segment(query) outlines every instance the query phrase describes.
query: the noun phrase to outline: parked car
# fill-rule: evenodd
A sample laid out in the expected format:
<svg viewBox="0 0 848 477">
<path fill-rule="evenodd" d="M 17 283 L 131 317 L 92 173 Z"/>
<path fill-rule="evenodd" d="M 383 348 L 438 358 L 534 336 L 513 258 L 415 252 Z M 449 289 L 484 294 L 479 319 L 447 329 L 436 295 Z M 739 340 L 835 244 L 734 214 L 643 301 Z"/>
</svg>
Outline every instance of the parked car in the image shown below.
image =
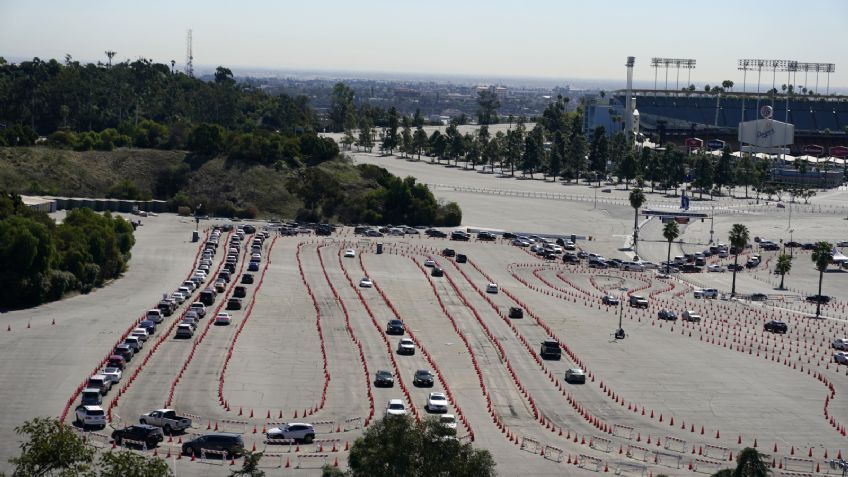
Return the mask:
<svg viewBox="0 0 848 477">
<path fill-rule="evenodd" d="M 120 355 L 114 354 L 109 356 L 107 363 L 107 366 L 117 368 L 123 370 L 126 365 L 126 359 Z"/>
<path fill-rule="evenodd" d="M 662 320 L 671 321 L 676 321 L 677 319 L 677 314 L 672 311 L 664 309 L 663 309 L 658 312 L 658 319 Z"/>
<path fill-rule="evenodd" d="M 694 298 L 715 299 L 719 298 L 719 293 L 717 289 L 713 288 L 707 288 L 703 289 L 694 290 L 693 294 Z"/>
<path fill-rule="evenodd" d="M 192 424 L 192 419 L 178 415 L 174 409 L 160 409 L 140 415 L 139 420 L 140 424 L 146 424 L 157 427 L 162 428 L 165 434 L 169 435 L 175 431 L 184 431 L 190 428 Z"/>
<path fill-rule="evenodd" d="M 211 450 L 224 452 L 224 458 L 234 457 L 238 457 L 244 454 L 244 443 L 240 434 L 232 433 L 210 433 L 202 435 L 187 442 L 184 442 L 181 449 L 184 455 L 195 455 L 200 456 L 202 450 Z"/>
<path fill-rule="evenodd" d="M 456 253 L 453 249 L 449 248 L 445 248 L 442 252 L 442 255 L 446 257 L 453 257 L 457 254 Z"/>
<path fill-rule="evenodd" d="M 112 386 L 112 382 L 111 378 L 99 373 L 91 376 L 90 377 L 87 383 L 87 388 L 96 389 L 100 390 L 101 394 L 106 395 Z"/>
<path fill-rule="evenodd" d="M 603 259 L 597 258 L 590 258 L 587 264 L 589 268 L 601 269 L 605 269 L 609 268 L 609 266 L 608 262 L 604 261 Z"/>
<path fill-rule="evenodd" d="M 725 268 L 720 264 L 712 264 L 707 267 L 708 272 L 720 272 L 718 273 L 724 272 Z"/>
<path fill-rule="evenodd" d="M 122 369 L 118 367 L 108 366 L 99 372 L 108 378 L 113 384 L 113 385 L 120 382 L 122 378 Z"/>
<path fill-rule="evenodd" d="M 163 319 L 163 314 L 161 310 L 157 308 L 158 309 L 152 309 L 147 311 L 144 317 L 148 320 L 154 321 L 156 323 L 162 323 Z"/>
<path fill-rule="evenodd" d="M 216 316 L 214 322 L 215 325 L 227 325 L 231 324 L 232 317 L 229 313 L 225 312 L 219 312 Z"/>
<path fill-rule="evenodd" d="M 811 295 L 806 298 L 806 301 L 813 303 L 828 304 L 831 300 L 830 296 L 824 295 Z"/>
<path fill-rule="evenodd" d="M 260 269 L 260 263 L 259 261 L 251 260 L 248 265 L 248 271 L 253 272 L 258 272 Z"/>
<path fill-rule="evenodd" d="M 788 325 L 784 322 L 776 320 L 772 320 L 764 324 L 764 330 L 769 332 L 782 334 L 786 334 L 788 331 Z"/>
<path fill-rule="evenodd" d="M 402 321 L 397 319 L 391 319 L 387 324 L 386 333 L 392 335 L 403 335 L 405 331 L 405 328 Z"/>
<path fill-rule="evenodd" d="M 523 309 L 519 307 L 510 307 L 508 316 L 510 317 L 508 318 L 513 318 L 518 319 L 523 318 Z"/>
<path fill-rule="evenodd" d="M 580 368 L 569 368 L 566 372 L 564 378 L 567 383 L 579 383 L 581 384 L 586 382 L 586 375 L 584 371 Z"/>
<path fill-rule="evenodd" d="M 376 372 L 374 384 L 377 387 L 393 387 L 394 383 L 394 379 L 393 374 L 389 371 L 385 370 L 381 370 Z"/>
<path fill-rule="evenodd" d="M 497 294 L 499 290 L 498 285 L 495 283 L 489 283 L 486 288 L 486 293 Z"/>
<path fill-rule="evenodd" d="M 445 427 L 449 429 L 457 429 L 457 420 L 454 414 L 442 414 L 439 418 L 439 423 Z"/>
<path fill-rule="evenodd" d="M 415 345 L 412 339 L 408 338 L 402 338 L 399 342 L 397 350 L 397 354 L 411 355 L 415 355 Z"/>
<path fill-rule="evenodd" d="M 456 231 L 451 232 L 450 238 L 451 240 L 462 241 L 469 241 L 471 237 L 470 234 L 467 233 L 463 231 L 458 230 Z"/>
<path fill-rule="evenodd" d="M 763 293 L 755 293 L 751 294 L 750 299 L 752 301 L 764 301 L 768 299 L 768 295 Z"/>
<path fill-rule="evenodd" d="M 441 268 L 437 266 L 438 267 L 434 267 L 431 271 L 431 276 L 436 277 L 440 277 L 444 276 L 444 270 Z"/>
<path fill-rule="evenodd" d="M 121 356 L 128 362 L 131 361 L 135 353 L 134 349 L 130 345 L 122 343 L 115 348 L 114 354 Z"/>
<path fill-rule="evenodd" d="M 175 334 L 175 338 L 186 338 L 184 339 L 192 338 L 194 333 L 194 329 L 192 325 L 188 324 L 178 324 Z"/>
<path fill-rule="evenodd" d="M 268 429 L 266 436 L 268 440 L 281 439 L 291 440 L 298 442 L 311 443 L 315 438 L 315 431 L 312 424 L 304 423 L 288 423 L 281 426 Z"/>
<path fill-rule="evenodd" d="M 100 405 L 79 405 L 75 411 L 75 423 L 85 429 L 93 427 L 102 428 L 107 425 L 106 413 Z"/>
<path fill-rule="evenodd" d="M 240 310 L 242 307 L 242 299 L 234 296 L 234 297 L 229 298 L 228 302 L 227 303 L 226 309 L 231 310 Z"/>
<path fill-rule="evenodd" d="M 634 271 L 641 272 L 645 270 L 645 267 L 641 264 L 634 262 L 623 262 L 620 268 L 624 271 Z"/>
<path fill-rule="evenodd" d="M 834 353 L 834 360 L 836 363 L 843 364 L 848 364 L 848 352 L 844 351 L 838 351 Z"/>
<path fill-rule="evenodd" d="M 848 351 L 848 338 L 838 338 L 833 340 L 832 344 L 832 348 L 837 350 Z"/>
<path fill-rule="evenodd" d="M 444 232 L 437 229 L 427 229 L 425 232 L 428 236 L 436 238 L 446 238 L 448 234 Z"/>
<path fill-rule="evenodd" d="M 373 286 L 373 282 L 367 277 L 365 277 L 360 280 L 359 285 L 362 288 L 370 288 Z"/>
<path fill-rule="evenodd" d="M 619 305 L 619 299 L 616 297 L 612 295 L 604 295 L 602 299 L 602 303 L 605 305 L 610 306 L 615 306 Z"/>
<path fill-rule="evenodd" d="M 427 402 L 425 406 L 425 410 L 431 413 L 447 413 L 448 409 L 448 402 L 445 393 L 441 392 L 431 392 L 428 397 Z"/>
<path fill-rule="evenodd" d="M 456 263 L 466 263 L 467 261 L 467 256 L 463 254 L 457 254 L 455 259 Z"/>
<path fill-rule="evenodd" d="M 413 379 L 413 385 L 419 387 L 432 387 L 434 384 L 434 375 L 428 370 L 424 369 L 420 369 L 415 372 Z"/>
<path fill-rule="evenodd" d="M 692 310 L 687 310 L 683 312 L 682 317 L 683 320 L 689 322 L 700 322 L 701 320 L 701 316 L 696 312 Z"/>
<path fill-rule="evenodd" d="M 552 339 L 547 339 L 541 342 L 540 351 L 540 356 L 544 359 L 557 360 L 561 360 L 561 348 L 558 342 L 551 338 Z"/>
<path fill-rule="evenodd" d="M 204 317 L 206 313 L 206 305 L 200 302 L 195 302 L 190 305 L 190 310 L 191 310 L 198 314 L 199 317 Z"/>
<path fill-rule="evenodd" d="M 92 388 L 84 388 L 81 392 L 81 405 L 91 405 L 100 406 L 102 403 L 102 394 L 100 389 Z"/>
<path fill-rule="evenodd" d="M 436 266 L 436 262 L 433 259 L 429 258 L 425 260 L 423 264 L 426 267 L 434 267 Z"/>
<path fill-rule="evenodd" d="M 477 240 L 487 241 L 493 241 L 497 239 L 496 235 L 490 232 L 484 231 L 477 234 Z"/>
<path fill-rule="evenodd" d="M 642 308 L 648 308 L 648 300 L 644 296 L 638 295 L 631 295 L 629 298 L 629 306 L 633 307 Z"/>
<path fill-rule="evenodd" d="M 145 424 L 125 426 L 123 429 L 117 429 L 112 432 L 111 437 L 116 445 L 120 446 L 129 445 L 132 443 L 124 441 L 142 442 L 147 450 L 155 447 L 164 440 L 163 430 L 161 428 Z"/>
<path fill-rule="evenodd" d="M 401 416 L 407 414 L 406 408 L 403 400 L 399 399 L 390 399 L 388 402 L 385 413 L 387 417 L 390 416 Z"/>
<path fill-rule="evenodd" d="M 344 253 L 344 257 L 349 258 L 354 258 L 356 255 L 356 253 L 354 249 L 346 249 Z"/>
</svg>

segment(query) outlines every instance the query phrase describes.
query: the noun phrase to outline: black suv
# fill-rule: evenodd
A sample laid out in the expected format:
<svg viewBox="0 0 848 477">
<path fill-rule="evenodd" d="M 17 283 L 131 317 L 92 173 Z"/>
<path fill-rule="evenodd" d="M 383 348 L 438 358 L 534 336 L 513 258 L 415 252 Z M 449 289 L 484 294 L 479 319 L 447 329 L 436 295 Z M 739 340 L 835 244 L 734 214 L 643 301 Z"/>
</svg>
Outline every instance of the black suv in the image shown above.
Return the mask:
<svg viewBox="0 0 848 477">
<path fill-rule="evenodd" d="M 392 373 L 386 370 L 381 370 L 376 373 L 374 384 L 377 387 L 393 387 L 394 383 L 394 379 Z"/>
<path fill-rule="evenodd" d="M 490 232 L 482 231 L 484 232 L 480 232 L 476 235 L 478 240 L 488 241 L 492 241 L 496 240 L 497 236 Z"/>
<path fill-rule="evenodd" d="M 463 231 L 453 231 L 450 236 L 451 241 L 452 240 L 463 241 L 469 241 L 471 236 L 467 233 Z"/>
<path fill-rule="evenodd" d="M 117 446 L 121 446 L 125 440 L 139 441 L 143 442 L 147 449 L 157 446 L 164 438 L 163 432 L 161 428 L 145 424 L 137 424 L 113 431 L 111 436 Z"/>
<path fill-rule="evenodd" d="M 774 333 L 778 333 L 783 334 L 787 333 L 788 329 L 787 324 L 781 321 L 772 320 L 764 324 L 764 330 Z"/>
<path fill-rule="evenodd" d="M 663 309 L 658 312 L 658 319 L 663 320 L 671 321 L 675 321 L 677 320 L 677 316 L 674 312 L 669 310 Z"/>
<path fill-rule="evenodd" d="M 233 292 L 233 296 L 237 298 L 245 298 L 246 296 L 246 287 L 242 286 L 243 285 L 239 285 L 235 287 Z"/>
<path fill-rule="evenodd" d="M 444 273 L 443 269 L 439 267 L 433 267 L 432 271 L 431 272 L 431 276 L 436 277 L 441 277 L 445 274 Z"/>
<path fill-rule="evenodd" d="M 540 354 L 543 359 L 548 359 L 557 360 L 561 359 L 561 349 L 559 343 L 555 340 L 549 339 L 541 342 Z"/>
<path fill-rule="evenodd" d="M 434 386 L 434 377 L 432 373 L 428 370 L 424 369 L 416 370 L 413 380 L 413 385 L 419 387 L 430 387 Z"/>
<path fill-rule="evenodd" d="M 225 457 L 237 457 L 243 455 L 244 451 L 244 443 L 241 435 L 233 433 L 210 433 L 198 437 L 182 444 L 182 453 L 185 455 L 201 455 L 201 450 L 210 450 L 224 452 L 226 453 Z"/>
<path fill-rule="evenodd" d="M 444 232 L 436 229 L 429 229 L 425 231 L 425 234 L 431 237 L 438 238 L 446 238 L 447 236 L 448 235 Z"/>
<path fill-rule="evenodd" d="M 242 275 L 241 282 L 243 284 L 253 284 L 254 282 L 254 278 L 252 274 L 246 273 Z"/>
<path fill-rule="evenodd" d="M 463 254 L 458 254 L 455 259 L 457 263 L 466 263 L 467 261 L 467 256 Z"/>
<path fill-rule="evenodd" d="M 226 307 L 226 309 L 231 310 L 240 310 L 242 307 L 242 299 L 240 298 L 233 297 L 228 300 Z"/>
<path fill-rule="evenodd" d="M 453 257 L 457 254 L 456 253 L 453 249 L 449 248 L 445 248 L 442 252 L 442 255 L 446 257 Z"/>
<path fill-rule="evenodd" d="M 510 317 L 508 318 L 523 318 L 523 312 L 522 308 L 518 307 L 510 307 L 508 316 Z"/>
<path fill-rule="evenodd" d="M 386 329 L 386 333 L 394 335 L 403 335 L 405 331 L 404 325 L 401 320 L 393 319 L 388 322 Z"/>
<path fill-rule="evenodd" d="M 580 263 L 580 260 L 576 253 L 571 252 L 567 252 L 563 255 L 562 259 L 563 263 Z"/>
</svg>

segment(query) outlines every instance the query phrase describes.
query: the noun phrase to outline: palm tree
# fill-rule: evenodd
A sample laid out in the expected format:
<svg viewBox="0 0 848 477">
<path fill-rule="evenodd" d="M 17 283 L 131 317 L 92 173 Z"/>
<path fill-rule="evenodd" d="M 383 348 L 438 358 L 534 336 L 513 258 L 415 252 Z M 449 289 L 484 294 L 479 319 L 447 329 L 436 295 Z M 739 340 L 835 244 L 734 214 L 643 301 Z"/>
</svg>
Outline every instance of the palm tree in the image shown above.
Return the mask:
<svg viewBox="0 0 848 477">
<path fill-rule="evenodd" d="M 634 251 L 638 256 L 638 214 L 639 210 L 646 201 L 646 198 L 643 192 L 639 188 L 635 188 L 630 192 L 629 197 L 630 204 L 634 209 L 634 233 L 633 235 Z"/>
<path fill-rule="evenodd" d="M 821 241 L 816 243 L 812 253 L 812 260 L 820 274 L 819 281 L 816 311 L 816 318 L 820 318 L 820 312 L 822 297 L 822 291 L 823 273 L 827 268 L 831 261 L 832 255 L 832 244 L 826 241 Z"/>
<path fill-rule="evenodd" d="M 781 280 L 780 284 L 779 289 L 784 289 L 784 282 L 785 274 L 789 272 L 792 266 L 791 262 L 792 258 L 784 253 L 779 255 L 775 270 L 775 272 L 781 275 Z"/>
<path fill-rule="evenodd" d="M 738 267 L 738 255 L 747 245 L 750 237 L 748 229 L 745 225 L 739 224 L 734 224 L 729 235 L 729 240 L 734 253 L 734 266 L 732 284 L 731 297 L 735 297 L 736 275 Z"/>
<path fill-rule="evenodd" d="M 669 269 L 670 255 L 670 251 L 672 243 L 680 234 L 678 225 L 675 220 L 670 220 L 672 221 L 667 222 L 663 229 L 663 235 L 668 242 L 668 249 L 666 265 L 666 272 L 667 274 Z"/>
</svg>

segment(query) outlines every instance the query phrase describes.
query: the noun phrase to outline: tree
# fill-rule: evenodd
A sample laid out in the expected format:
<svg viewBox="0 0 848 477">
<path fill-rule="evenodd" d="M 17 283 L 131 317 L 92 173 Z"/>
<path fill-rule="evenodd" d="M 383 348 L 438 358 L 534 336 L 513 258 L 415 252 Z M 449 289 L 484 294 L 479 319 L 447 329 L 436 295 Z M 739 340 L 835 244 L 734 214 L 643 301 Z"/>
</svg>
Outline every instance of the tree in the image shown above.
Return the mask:
<svg viewBox="0 0 848 477">
<path fill-rule="evenodd" d="M 744 225 L 740 224 L 734 224 L 729 235 L 729 239 L 731 246 L 731 250 L 734 255 L 734 265 L 732 283 L 731 297 L 735 297 L 736 289 L 736 276 L 738 268 L 738 256 L 748 244 L 750 237 L 748 228 Z"/>
<path fill-rule="evenodd" d="M 456 431 L 445 427 L 435 419 L 425 419 L 418 423 L 407 416 L 394 416 L 376 422 L 366 430 L 363 436 L 357 439 L 351 447 L 348 461 L 351 477 L 392 477 L 400 475 L 411 477 L 442 475 L 448 475 L 460 477 L 483 476 L 493 476 L 495 463 L 489 451 L 474 449 L 470 443 L 462 443 L 452 438 Z"/>
<path fill-rule="evenodd" d="M 637 177 L 637 160 L 634 151 L 627 151 L 618 163 L 616 174 L 620 180 L 623 179 L 625 183 L 626 190 L 629 189 L 629 182 Z"/>
<path fill-rule="evenodd" d="M 63 476 L 94 475 L 92 468 L 94 457 L 94 449 L 88 447 L 70 426 L 63 425 L 58 419 L 52 418 L 37 417 L 15 428 L 15 432 L 25 440 L 20 444 L 21 450 L 20 456 L 8 460 L 15 468 L 12 477 L 33 477 L 50 476 L 56 473 Z"/>
<path fill-rule="evenodd" d="M 218 66 L 214 74 L 214 83 L 226 86 L 231 86 L 235 84 L 232 71 L 228 68 L 222 66 Z"/>
<path fill-rule="evenodd" d="M 646 201 L 647 200 L 641 189 L 635 188 L 629 193 L 629 200 L 630 204 L 634 209 L 634 225 L 633 236 L 634 252 L 638 254 L 638 215 L 639 210 Z"/>
<path fill-rule="evenodd" d="M 529 171 L 532 178 L 536 170 L 543 164 L 545 155 L 544 146 L 544 129 L 541 124 L 537 124 L 525 139 L 522 169 L 525 174 Z"/>
<path fill-rule="evenodd" d="M 668 246 L 666 266 L 666 273 L 668 273 L 669 268 L 670 254 L 671 246 L 673 241 L 678 238 L 680 234 L 678 225 L 675 220 L 669 220 L 665 225 L 663 229 L 663 235 L 668 242 Z"/>
<path fill-rule="evenodd" d="M 692 172 L 693 178 L 692 185 L 699 189 L 699 196 L 702 197 L 704 190 L 711 190 L 714 182 L 714 174 L 712 161 L 709 155 L 703 154 L 698 154 L 695 158 Z"/>
<path fill-rule="evenodd" d="M 730 147 L 726 146 L 722 152 L 722 154 L 719 158 L 718 163 L 715 169 L 714 180 L 715 185 L 718 187 L 719 191 L 724 187 L 732 184 L 732 157 Z"/>
<path fill-rule="evenodd" d="M 413 136 L 413 147 L 418 156 L 419 160 L 423 149 L 427 147 L 428 139 L 427 135 L 422 126 L 417 126 L 415 132 Z"/>
<path fill-rule="evenodd" d="M 731 471 L 727 469 L 720 471 L 712 476 L 725 477 L 768 477 L 771 473 L 770 467 L 765 455 L 752 448 L 744 448 L 737 456 L 737 468 Z"/>
<path fill-rule="evenodd" d="M 121 451 L 119 452 L 107 452 L 103 454 L 99 460 L 99 477 L 170 477 L 174 475 L 167 462 L 160 458 L 151 458 L 128 451 Z"/>
<path fill-rule="evenodd" d="M 193 129 L 189 136 L 188 145 L 189 150 L 207 156 L 212 156 L 221 152 L 224 150 L 225 134 L 225 130 L 221 126 L 214 124 L 201 123 Z"/>
<path fill-rule="evenodd" d="M 398 147 L 399 144 L 398 135 L 399 120 L 398 113 L 394 106 L 388 110 L 388 126 L 385 137 L 382 144 L 383 149 L 388 151 L 391 156 L 394 148 Z"/>
<path fill-rule="evenodd" d="M 785 254 L 786 253 L 782 253 L 778 256 L 778 260 L 775 269 L 776 273 L 781 274 L 781 281 L 778 289 L 784 290 L 784 282 L 785 276 L 791 269 L 792 265 L 790 256 Z"/>
<path fill-rule="evenodd" d="M 250 477 L 265 477 L 265 472 L 258 467 L 264 452 L 251 452 L 249 451 L 245 453 L 242 468 L 238 470 L 231 471 L 229 477 L 237 477 L 241 476 Z"/>
<path fill-rule="evenodd" d="M 489 89 L 484 89 L 486 90 L 479 91 L 477 100 L 479 108 L 477 113 L 478 119 L 478 124 L 482 125 L 495 124 L 498 122 L 497 110 L 500 106 L 500 102 L 496 93 Z"/>
<path fill-rule="evenodd" d="M 595 172 L 599 188 L 602 180 L 607 170 L 607 164 L 609 160 L 609 148 L 605 130 L 603 126 L 597 126 L 592 134 L 592 140 L 589 152 L 589 166 L 593 172 Z"/>
<path fill-rule="evenodd" d="M 816 318 L 820 317 L 822 294 L 822 289 L 823 275 L 828 266 L 831 262 L 833 245 L 826 241 L 821 241 L 816 243 L 812 252 L 811 258 L 816 268 L 819 272 L 818 295 L 816 302 Z"/>
<path fill-rule="evenodd" d="M 333 132 L 341 132 L 345 129 L 345 124 L 350 122 L 349 115 L 353 114 L 354 110 L 353 99 L 354 101 L 354 91 L 343 83 L 340 82 L 335 84 L 331 95 L 329 113 L 330 127 Z"/>
<path fill-rule="evenodd" d="M 748 198 L 748 188 L 755 183 L 755 172 L 754 165 L 749 155 L 745 154 L 737 163 L 735 173 L 735 183 L 745 187 L 745 198 Z"/>
<path fill-rule="evenodd" d="M 402 153 L 407 154 L 413 154 L 414 152 L 413 140 L 411 130 L 411 122 L 409 116 L 403 116 L 401 123 L 402 127 L 401 138 L 401 149 Z"/>
</svg>

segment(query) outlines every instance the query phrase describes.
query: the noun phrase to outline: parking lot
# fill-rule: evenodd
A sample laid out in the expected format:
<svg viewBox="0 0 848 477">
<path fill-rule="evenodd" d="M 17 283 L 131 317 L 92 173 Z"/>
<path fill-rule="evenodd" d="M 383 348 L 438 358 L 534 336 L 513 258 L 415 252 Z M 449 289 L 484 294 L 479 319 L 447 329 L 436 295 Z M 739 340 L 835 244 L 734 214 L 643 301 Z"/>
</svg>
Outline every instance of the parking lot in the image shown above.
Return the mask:
<svg viewBox="0 0 848 477">
<path fill-rule="evenodd" d="M 107 449 L 111 429 L 138 422 L 138 415 L 167 406 L 192 419 L 191 429 L 166 438 L 152 453 L 166 457 L 181 475 L 227 475 L 231 461 L 180 455 L 181 445 L 196 435 L 217 430 L 241 434 L 247 449 L 264 450 L 267 475 L 315 475 L 322 463 L 346 464 L 346 449 L 371 422 L 384 416 L 389 399 L 401 399 L 410 414 L 424 419 L 429 392 L 444 392 L 460 438 L 492 451 L 501 475 L 587 475 L 605 471 L 628 475 L 713 473 L 746 446 L 757 446 L 786 475 L 826 473 L 826 461 L 846 452 L 848 367 L 834 363 L 830 341 L 845 336 L 847 272 L 826 272 L 823 293 L 832 297 L 821 320 L 809 318 L 815 307 L 802 299 L 817 292 L 818 278 L 807 251 L 798 250 L 784 291 L 775 289 L 780 279 L 772 273 L 777 252 L 762 252 L 762 264 L 737 273 L 738 294 L 765 293 L 766 301 L 694 298 L 695 289 L 716 287 L 723 296 L 729 294 L 731 273 L 676 274 L 661 279 L 654 270 L 626 272 L 542 259 L 507 239 L 461 242 L 418 235 L 364 238 L 346 226 L 328 237 L 272 235 L 263 242 L 260 266 L 229 326 L 217 326 L 212 318 L 247 272 L 248 250 L 242 249 L 232 278 L 189 339 L 175 339 L 174 328 L 193 297 L 162 323 L 124 370 L 122 381 L 103 398 L 112 419 L 106 429 L 87 433 L 91 444 Z M 190 276 L 211 229 L 228 221 L 201 221 L 199 244 L 189 241 L 195 224 L 170 214 L 144 220 L 127 276 L 94 293 L 3 316 L 10 330 L 2 333 L 2 373 L 7 411 L 3 414 L 0 447 L 5 457 L 18 453 L 12 427 L 33 416 L 63 414 L 70 425 L 81 386 L 140 315 Z M 438 197 L 459 201 L 471 227 L 555 235 L 578 234 L 577 248 L 623 260 L 633 256 L 625 247 L 634 219 L 630 206 L 529 197 L 521 198 L 461 191 L 437 190 Z M 715 238 L 724 242 L 732 223 L 744 222 L 754 235 L 779 240 L 788 234 L 784 216 L 731 209 L 714 222 Z M 844 240 L 844 219 L 838 215 L 799 210 L 792 218 L 795 241 Z M 659 264 L 668 251 L 658 219 L 642 223 L 639 256 Z M 708 243 L 710 220 L 682 226 L 681 242 L 673 244 L 671 256 L 702 251 Z M 315 442 L 282 443 L 266 440 L 265 431 L 287 421 L 313 424 Z M 502 187 L 492 176 L 452 170 L 472 186 Z M 548 337 L 560 342 L 562 360 L 540 359 L 540 343 Z M 659 310 L 699 313 L 699 322 L 658 320 Z M 435 375 L 432 388 L 417 388 L 412 377 L 423 368 Z M 394 374 L 394 387 L 376 387 L 373 380 L 380 369 Z M 782 320 L 789 326 L 786 335 L 763 330 L 769 320 Z M 565 382 L 568 368 L 583 368 L 585 384 Z M 396 351 L 401 338 L 412 338 L 416 353 L 403 356 Z M 404 322 L 404 336 L 385 333 L 390 319 Z M 646 297 L 648 308 L 628 307 L 630 294 Z M 421 175 L 439 166 L 399 163 Z M 467 264 L 441 254 L 448 247 L 468 257 Z M 226 252 L 216 253 L 210 270 L 222 268 Z M 603 305 L 604 295 L 622 298 L 619 306 Z M 442 277 L 433 277 L 427 259 L 445 271 Z M 511 307 L 522 308 L 524 318 L 508 318 Z M 613 339 L 620 319 L 627 338 Z M 498 293 L 487 293 L 488 283 L 498 283 Z M 372 279 L 372 287 L 359 286 L 363 276 Z M 221 233 L 225 244 L 233 232 Z"/>
</svg>

